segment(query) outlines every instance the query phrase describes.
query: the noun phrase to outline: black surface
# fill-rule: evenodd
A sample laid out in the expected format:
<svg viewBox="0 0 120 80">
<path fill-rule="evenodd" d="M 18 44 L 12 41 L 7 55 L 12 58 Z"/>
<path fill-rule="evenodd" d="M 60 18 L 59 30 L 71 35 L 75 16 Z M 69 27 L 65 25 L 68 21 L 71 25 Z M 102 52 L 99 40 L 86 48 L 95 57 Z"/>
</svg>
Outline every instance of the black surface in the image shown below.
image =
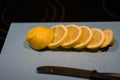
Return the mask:
<svg viewBox="0 0 120 80">
<path fill-rule="evenodd" d="M 10 0 L 4 1 L 6 0 L 0 0 L 0 49 L 1 49 L 6 37 L 7 33 L 8 30 L 11 22 L 62 22 L 78 22 L 99 21 L 119 21 L 120 19 L 120 12 L 119 10 L 120 6 L 118 0 Z"/>
</svg>

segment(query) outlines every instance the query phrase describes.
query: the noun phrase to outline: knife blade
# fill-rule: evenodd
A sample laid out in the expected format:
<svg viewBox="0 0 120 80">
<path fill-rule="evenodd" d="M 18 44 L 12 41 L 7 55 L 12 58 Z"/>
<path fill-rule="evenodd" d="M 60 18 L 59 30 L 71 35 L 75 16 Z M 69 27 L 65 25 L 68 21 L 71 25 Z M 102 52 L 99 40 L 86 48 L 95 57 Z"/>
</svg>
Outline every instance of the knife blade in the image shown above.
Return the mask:
<svg viewBox="0 0 120 80">
<path fill-rule="evenodd" d="M 37 67 L 37 72 L 40 73 L 50 74 L 63 75 L 76 77 L 85 78 L 93 80 L 120 80 L 120 74 L 118 73 L 100 73 L 95 70 L 89 70 L 79 69 L 66 67 L 54 66 L 39 66 L 41 67 Z"/>
</svg>

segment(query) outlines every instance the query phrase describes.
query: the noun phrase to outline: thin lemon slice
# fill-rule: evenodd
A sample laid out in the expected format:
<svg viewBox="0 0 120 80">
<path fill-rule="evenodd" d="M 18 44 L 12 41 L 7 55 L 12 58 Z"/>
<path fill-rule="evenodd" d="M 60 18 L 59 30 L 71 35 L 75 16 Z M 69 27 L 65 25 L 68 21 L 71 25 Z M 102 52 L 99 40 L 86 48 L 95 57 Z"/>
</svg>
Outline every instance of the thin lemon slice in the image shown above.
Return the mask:
<svg viewBox="0 0 120 80">
<path fill-rule="evenodd" d="M 26 37 L 26 39 L 31 47 L 34 49 L 39 50 L 44 48 L 48 46 L 48 45 L 51 41 L 53 38 L 53 34 L 54 34 L 52 30 L 52 29 L 49 28 L 45 26 L 36 26 L 32 28 L 27 32 Z"/>
<path fill-rule="evenodd" d="M 87 46 L 87 48 L 92 49 L 99 48 L 102 44 L 104 42 L 105 36 L 104 32 L 100 29 L 98 28 L 93 28 L 91 29 L 93 33 L 93 35 L 91 40 Z"/>
<path fill-rule="evenodd" d="M 101 44 L 101 48 L 108 47 L 106 46 L 111 45 L 114 39 L 114 34 L 113 30 L 109 28 L 109 29 L 104 30 L 105 38 L 105 39 L 102 45 Z"/>
<path fill-rule="evenodd" d="M 62 45 L 63 48 L 70 48 L 74 46 L 74 45 L 79 39 L 81 35 L 81 30 L 78 26 L 73 24 L 70 24 L 66 26 L 66 27 L 68 31 L 68 37 L 67 38 Z"/>
<path fill-rule="evenodd" d="M 92 38 L 93 34 L 91 30 L 88 26 L 80 26 L 81 31 L 82 29 L 82 33 L 81 37 L 77 43 L 74 47 L 76 49 L 80 49 L 86 47 L 86 46 L 90 41 Z"/>
<path fill-rule="evenodd" d="M 50 28 L 54 31 L 54 37 L 52 41 L 48 46 L 50 49 L 53 49 L 58 47 L 61 46 L 62 43 L 66 40 L 68 33 L 68 32 L 67 28 L 63 25 L 59 24 L 61 25 L 56 25 Z"/>
</svg>

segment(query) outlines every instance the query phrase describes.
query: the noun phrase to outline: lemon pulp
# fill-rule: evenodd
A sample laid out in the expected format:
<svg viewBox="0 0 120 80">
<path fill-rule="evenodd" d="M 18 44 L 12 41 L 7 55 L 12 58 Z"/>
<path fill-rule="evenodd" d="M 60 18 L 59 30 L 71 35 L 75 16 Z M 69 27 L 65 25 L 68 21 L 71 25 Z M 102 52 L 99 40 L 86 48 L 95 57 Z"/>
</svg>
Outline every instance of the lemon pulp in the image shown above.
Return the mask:
<svg viewBox="0 0 120 80">
<path fill-rule="evenodd" d="M 79 40 L 75 46 L 73 47 L 76 49 L 78 49 L 86 47 L 86 46 L 90 41 L 92 38 L 92 34 L 93 36 L 91 29 L 87 26 L 80 26 L 81 30 L 82 30 L 82 34 Z"/>
<path fill-rule="evenodd" d="M 91 29 L 93 33 L 92 39 L 91 40 L 87 46 L 87 48 L 91 49 L 98 48 L 101 46 L 105 38 L 104 32 L 102 30 L 98 28 L 95 28 Z"/>
<path fill-rule="evenodd" d="M 114 40 L 114 36 L 113 38 L 114 35 L 113 30 L 109 28 L 105 30 L 104 29 L 105 39 L 102 45 L 101 44 L 101 48 L 107 47 L 108 45 L 112 45 Z"/>
<path fill-rule="evenodd" d="M 66 26 L 66 27 L 68 31 L 68 37 L 67 38 L 62 45 L 63 48 L 70 48 L 74 46 L 74 45 L 79 39 L 81 35 L 81 30 L 77 25 L 71 24 L 69 25 Z"/>
<path fill-rule="evenodd" d="M 48 46 L 49 48 L 53 49 L 58 47 L 62 45 L 61 44 L 65 41 L 63 40 L 66 40 L 68 33 L 68 32 L 64 25 L 58 25 L 54 26 L 51 28 L 54 32 L 54 37 L 52 41 Z"/>
</svg>

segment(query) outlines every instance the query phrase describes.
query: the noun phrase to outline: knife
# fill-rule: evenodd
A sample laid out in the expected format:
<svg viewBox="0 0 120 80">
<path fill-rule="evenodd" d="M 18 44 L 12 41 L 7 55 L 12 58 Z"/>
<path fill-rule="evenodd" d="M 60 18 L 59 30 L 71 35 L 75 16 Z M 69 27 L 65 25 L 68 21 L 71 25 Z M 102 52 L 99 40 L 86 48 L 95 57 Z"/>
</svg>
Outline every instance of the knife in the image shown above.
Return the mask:
<svg viewBox="0 0 120 80">
<path fill-rule="evenodd" d="M 95 70 L 89 70 L 79 69 L 66 67 L 54 66 L 39 66 L 41 67 L 37 67 L 37 69 L 36 69 L 38 73 L 53 74 L 60 75 L 71 76 L 75 77 L 86 78 L 92 80 L 120 80 L 120 74 L 118 73 L 100 73 Z"/>
</svg>

